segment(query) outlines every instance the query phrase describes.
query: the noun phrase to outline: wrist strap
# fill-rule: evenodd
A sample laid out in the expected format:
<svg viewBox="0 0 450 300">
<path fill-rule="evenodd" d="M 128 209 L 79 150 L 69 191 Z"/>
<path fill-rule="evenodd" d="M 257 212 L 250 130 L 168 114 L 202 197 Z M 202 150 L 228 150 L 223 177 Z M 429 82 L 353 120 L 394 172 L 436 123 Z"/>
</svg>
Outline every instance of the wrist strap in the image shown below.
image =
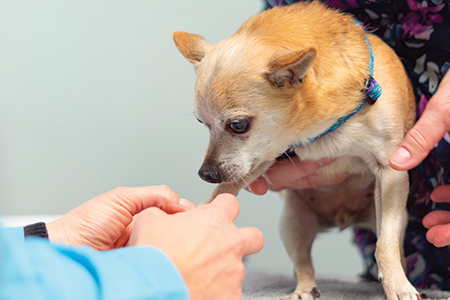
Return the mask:
<svg viewBox="0 0 450 300">
<path fill-rule="evenodd" d="M 24 227 L 24 236 L 26 237 L 33 236 L 37 237 L 46 238 L 48 239 L 48 234 L 46 226 L 47 225 L 43 222 L 39 222 L 37 223 L 28 225 Z"/>
</svg>

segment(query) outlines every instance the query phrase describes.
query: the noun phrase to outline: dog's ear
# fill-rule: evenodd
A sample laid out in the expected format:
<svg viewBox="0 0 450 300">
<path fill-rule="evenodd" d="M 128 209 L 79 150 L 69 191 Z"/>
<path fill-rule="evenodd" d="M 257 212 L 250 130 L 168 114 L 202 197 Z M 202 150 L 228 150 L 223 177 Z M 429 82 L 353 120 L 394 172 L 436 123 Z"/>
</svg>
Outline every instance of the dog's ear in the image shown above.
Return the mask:
<svg viewBox="0 0 450 300">
<path fill-rule="evenodd" d="M 199 64 L 203 58 L 207 50 L 212 45 L 206 42 L 204 38 L 198 35 L 179 31 L 173 32 L 173 39 L 176 46 L 186 59 L 190 61 L 195 66 Z"/>
<path fill-rule="evenodd" d="M 288 84 L 293 87 L 297 86 L 302 83 L 304 78 L 311 67 L 316 56 L 316 50 L 313 48 L 309 48 L 302 50 L 284 50 L 274 55 L 269 64 L 269 70 L 266 74 L 267 79 L 275 88 L 283 88 Z"/>
</svg>

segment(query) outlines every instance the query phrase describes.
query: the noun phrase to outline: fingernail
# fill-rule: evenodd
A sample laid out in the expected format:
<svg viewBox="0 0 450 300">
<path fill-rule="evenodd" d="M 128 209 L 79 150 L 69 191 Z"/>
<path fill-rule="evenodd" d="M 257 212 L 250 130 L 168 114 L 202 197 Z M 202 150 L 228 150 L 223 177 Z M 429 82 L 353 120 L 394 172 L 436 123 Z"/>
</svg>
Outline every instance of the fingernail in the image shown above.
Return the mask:
<svg viewBox="0 0 450 300">
<path fill-rule="evenodd" d="M 334 159 L 336 158 L 332 158 L 327 157 L 323 158 L 316 162 L 318 166 L 322 167 L 331 163 L 336 160 Z"/>
<path fill-rule="evenodd" d="M 179 204 L 187 209 L 193 209 L 197 206 L 191 202 L 185 199 L 181 198 L 179 202 Z"/>
<path fill-rule="evenodd" d="M 404 163 L 408 162 L 411 157 L 411 154 L 406 148 L 402 147 L 398 147 L 394 152 L 391 157 L 391 161 L 396 164 L 399 165 L 406 164 Z"/>
</svg>

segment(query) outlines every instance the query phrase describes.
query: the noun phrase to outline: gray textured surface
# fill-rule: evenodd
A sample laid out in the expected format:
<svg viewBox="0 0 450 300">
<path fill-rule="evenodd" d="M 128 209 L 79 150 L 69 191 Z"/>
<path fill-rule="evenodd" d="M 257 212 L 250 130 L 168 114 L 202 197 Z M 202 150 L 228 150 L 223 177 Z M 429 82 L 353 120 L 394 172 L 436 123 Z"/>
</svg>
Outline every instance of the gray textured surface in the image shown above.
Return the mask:
<svg viewBox="0 0 450 300">
<path fill-rule="evenodd" d="M 294 291 L 296 284 L 292 277 L 280 275 L 269 274 L 257 272 L 250 272 L 247 275 L 243 285 L 243 300 L 251 300 L 255 299 L 262 300 L 277 300 L 289 294 Z M 380 284 L 373 282 L 350 282 L 334 279 L 319 279 L 317 281 L 318 287 L 321 291 L 321 295 L 320 300 L 349 300 L 353 299 L 364 300 L 385 300 L 383 289 Z M 431 290 L 420 290 L 421 293 L 427 294 L 428 298 L 433 300 L 450 299 L 450 292 Z"/>
</svg>

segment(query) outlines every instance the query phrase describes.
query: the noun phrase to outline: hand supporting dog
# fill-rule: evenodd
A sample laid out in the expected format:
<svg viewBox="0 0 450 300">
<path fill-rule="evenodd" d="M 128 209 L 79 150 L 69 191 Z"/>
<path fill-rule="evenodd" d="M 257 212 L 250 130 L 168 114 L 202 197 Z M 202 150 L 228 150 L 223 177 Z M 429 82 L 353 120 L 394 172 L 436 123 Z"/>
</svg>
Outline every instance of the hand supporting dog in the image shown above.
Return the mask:
<svg viewBox="0 0 450 300">
<path fill-rule="evenodd" d="M 246 189 L 251 192 L 257 195 L 264 195 L 268 190 L 279 191 L 286 189 L 303 189 L 312 188 L 324 185 L 332 185 L 341 182 L 352 174 L 346 173 L 340 174 L 334 178 L 330 178 L 321 174 L 317 171 L 321 168 L 335 161 L 335 159 L 326 157 L 318 161 L 300 161 L 298 157 L 295 156 L 288 159 L 282 159 L 278 160 L 260 177 L 249 185 Z"/>
</svg>

